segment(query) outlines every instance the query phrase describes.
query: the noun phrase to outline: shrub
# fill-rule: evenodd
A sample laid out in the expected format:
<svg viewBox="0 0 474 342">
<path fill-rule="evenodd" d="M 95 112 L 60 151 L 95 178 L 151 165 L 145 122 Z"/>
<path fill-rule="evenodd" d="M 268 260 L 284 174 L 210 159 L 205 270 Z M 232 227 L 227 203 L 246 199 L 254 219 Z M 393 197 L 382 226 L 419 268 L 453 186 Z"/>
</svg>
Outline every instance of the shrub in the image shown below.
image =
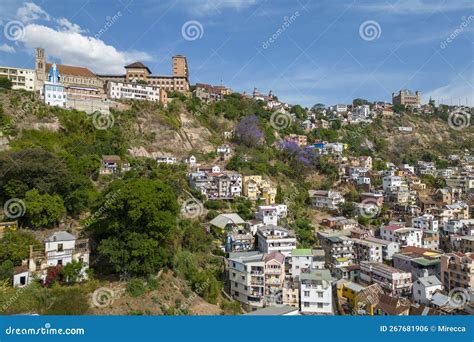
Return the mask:
<svg viewBox="0 0 474 342">
<path fill-rule="evenodd" d="M 133 297 L 139 297 L 143 295 L 146 291 L 145 285 L 141 279 L 135 278 L 136 279 L 131 279 L 127 284 L 126 291 Z"/>
</svg>

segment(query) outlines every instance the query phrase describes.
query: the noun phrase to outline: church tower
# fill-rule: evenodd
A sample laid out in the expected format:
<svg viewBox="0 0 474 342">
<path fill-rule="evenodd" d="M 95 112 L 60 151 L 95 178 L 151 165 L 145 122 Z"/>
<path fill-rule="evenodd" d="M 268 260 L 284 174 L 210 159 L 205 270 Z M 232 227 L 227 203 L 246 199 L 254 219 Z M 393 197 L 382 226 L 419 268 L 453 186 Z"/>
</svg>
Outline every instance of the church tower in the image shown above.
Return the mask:
<svg viewBox="0 0 474 342">
<path fill-rule="evenodd" d="M 46 69 L 45 52 L 44 48 L 37 48 L 36 51 L 35 76 L 36 74 L 36 90 L 42 89 L 43 85 L 46 80 Z"/>
</svg>

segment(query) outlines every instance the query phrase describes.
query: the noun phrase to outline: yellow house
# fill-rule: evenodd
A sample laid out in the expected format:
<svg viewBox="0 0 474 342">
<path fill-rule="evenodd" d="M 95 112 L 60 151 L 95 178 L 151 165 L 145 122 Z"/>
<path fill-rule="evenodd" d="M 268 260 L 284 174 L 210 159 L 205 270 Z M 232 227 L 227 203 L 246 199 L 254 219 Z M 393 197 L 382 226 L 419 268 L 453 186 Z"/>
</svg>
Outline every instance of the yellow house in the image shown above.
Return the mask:
<svg viewBox="0 0 474 342">
<path fill-rule="evenodd" d="M 267 186 L 262 189 L 262 197 L 264 198 L 266 206 L 267 205 L 275 204 L 277 191 L 277 188 L 271 186 Z"/>
<path fill-rule="evenodd" d="M 263 197 L 266 205 L 274 204 L 275 202 L 277 192 L 277 188 L 273 186 L 270 181 L 264 179 L 259 175 L 254 175 L 250 176 L 243 176 L 243 195 L 249 199 L 255 201 Z"/>
<path fill-rule="evenodd" d="M 344 298 L 351 307 L 355 312 L 356 314 L 365 315 L 369 315 L 373 316 L 376 307 L 379 301 L 379 297 L 383 292 L 378 284 L 374 284 L 366 287 L 350 281 L 345 280 L 341 281 L 337 284 L 337 294 L 338 298 Z"/>
<path fill-rule="evenodd" d="M 337 284 L 337 293 L 339 298 L 345 298 L 350 306 L 353 308 L 357 307 L 356 306 L 356 299 L 358 295 L 364 288 L 364 287 L 360 285 L 353 282 L 347 281 L 343 281 Z"/>
<path fill-rule="evenodd" d="M 243 179 L 243 195 L 251 200 L 256 201 L 259 197 L 259 185 L 263 177 L 259 176 L 244 176 Z"/>
</svg>

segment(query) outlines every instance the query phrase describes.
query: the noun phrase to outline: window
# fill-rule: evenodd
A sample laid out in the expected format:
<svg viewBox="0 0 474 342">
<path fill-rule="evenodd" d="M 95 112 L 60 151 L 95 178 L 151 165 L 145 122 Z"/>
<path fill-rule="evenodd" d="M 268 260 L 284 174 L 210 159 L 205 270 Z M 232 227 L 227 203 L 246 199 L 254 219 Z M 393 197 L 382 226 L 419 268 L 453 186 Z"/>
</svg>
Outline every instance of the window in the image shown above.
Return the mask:
<svg viewBox="0 0 474 342">
<path fill-rule="evenodd" d="M 310 291 L 304 291 L 304 296 L 310 296 Z"/>
<path fill-rule="evenodd" d="M 317 303 L 317 308 L 323 308 L 323 303 Z"/>
<path fill-rule="evenodd" d="M 303 305 L 304 303 L 304 307 L 309 307 L 310 306 L 309 302 L 304 302 Z"/>
<path fill-rule="evenodd" d="M 318 292 L 318 296 L 319 298 L 323 298 L 323 292 Z"/>
<path fill-rule="evenodd" d="M 57 263 L 57 265 L 63 265 L 63 260 L 61 259 L 59 259 Z"/>
<path fill-rule="evenodd" d="M 63 244 L 61 243 L 59 244 L 58 245 L 58 252 L 62 252 L 63 250 Z"/>
</svg>

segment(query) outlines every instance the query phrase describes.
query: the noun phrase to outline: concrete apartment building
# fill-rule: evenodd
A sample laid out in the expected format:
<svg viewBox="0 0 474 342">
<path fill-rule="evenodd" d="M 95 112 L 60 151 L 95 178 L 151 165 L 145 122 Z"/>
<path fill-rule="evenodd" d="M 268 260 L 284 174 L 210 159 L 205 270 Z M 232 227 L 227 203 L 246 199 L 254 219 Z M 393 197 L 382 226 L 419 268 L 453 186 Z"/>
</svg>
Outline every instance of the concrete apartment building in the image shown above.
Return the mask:
<svg viewBox="0 0 474 342">
<path fill-rule="evenodd" d="M 152 86 L 157 87 L 166 91 L 174 91 L 185 92 L 189 91 L 189 84 L 188 80 L 189 76 L 189 71 L 186 57 L 181 55 L 172 56 L 172 76 L 167 76 L 153 75 L 151 71 L 147 66 L 140 62 L 135 62 L 125 66 L 126 73 L 121 75 L 114 75 L 102 74 L 97 76 L 104 82 L 108 82 L 110 81 L 131 83 L 134 82 L 142 82 Z"/>
<path fill-rule="evenodd" d="M 245 310 L 252 311 L 265 306 L 284 305 L 298 306 L 298 289 L 294 286 L 299 284 L 291 279 L 285 279 L 285 256 L 278 252 L 273 252 L 269 254 L 264 254 L 257 251 L 245 252 L 229 253 L 228 264 L 228 276 L 230 284 L 231 296 L 236 300 L 242 303 Z"/>
<path fill-rule="evenodd" d="M 474 253 L 467 253 L 453 252 L 455 253 L 443 254 L 441 257 L 441 280 L 444 287 L 447 291 L 457 287 L 473 290 L 474 288 Z"/>
<path fill-rule="evenodd" d="M 0 66 L 0 78 L 8 78 L 12 83 L 12 89 L 21 89 L 29 91 L 35 91 L 35 71 L 32 69 L 9 67 Z"/>
<path fill-rule="evenodd" d="M 307 273 L 301 273 L 300 280 L 300 313 L 333 315 L 332 294 L 332 285 L 333 279 L 329 270 L 323 269 L 324 270 L 314 269 Z"/>
<path fill-rule="evenodd" d="M 146 100 L 154 102 L 160 102 L 166 105 L 167 103 L 167 93 L 163 90 L 156 86 L 152 86 L 135 82 L 131 83 L 125 83 L 119 82 L 111 81 L 107 83 L 107 94 L 108 98 L 113 99 L 121 99 L 142 100 Z"/>
<path fill-rule="evenodd" d="M 257 242 L 257 247 L 260 252 L 265 253 L 279 252 L 288 257 L 291 255 L 292 250 L 296 249 L 296 236 L 294 232 L 286 228 L 278 226 L 270 225 L 264 225 L 266 226 L 259 227 L 256 234 Z"/>
<path fill-rule="evenodd" d="M 284 284 L 285 278 L 285 256 L 278 252 L 273 252 L 265 256 L 264 260 L 265 266 L 264 272 L 265 276 L 265 287 L 266 303 L 267 305 L 278 304 L 283 304 L 282 289 Z"/>
<path fill-rule="evenodd" d="M 242 252 L 238 253 L 230 253 L 228 261 L 230 288 L 232 298 L 240 302 L 246 311 L 255 310 L 264 306 L 265 284 L 265 268 L 264 255 L 258 252 Z"/>
<path fill-rule="evenodd" d="M 422 247 L 422 240 L 423 232 L 419 229 L 403 227 L 391 225 L 389 226 L 384 226 L 380 228 L 381 238 L 385 240 L 390 241 L 397 242 L 401 248 L 408 246 Z"/>
<path fill-rule="evenodd" d="M 379 243 L 366 240 L 357 239 L 355 238 L 351 238 L 354 242 L 354 251 L 357 263 L 360 263 L 362 261 L 379 262 L 383 262 L 383 245 Z"/>
<path fill-rule="evenodd" d="M 390 294 L 396 296 L 400 295 L 402 296 L 411 294 L 412 288 L 412 277 L 411 273 L 380 263 L 362 261 L 360 264 L 360 279 L 364 282 L 370 284 L 374 283 L 378 284 L 386 291 Z"/>
<path fill-rule="evenodd" d="M 383 260 L 392 260 L 394 254 L 399 252 L 400 248 L 399 244 L 397 242 L 389 241 L 369 236 L 369 237 L 364 238 L 364 240 L 380 244 L 382 245 L 382 256 Z"/>
<path fill-rule="evenodd" d="M 308 272 L 312 269 L 323 269 L 325 265 L 325 256 L 323 250 L 315 249 L 295 249 L 291 251 L 291 255 L 288 259 L 288 271 L 291 276 L 295 279 L 299 279 L 302 272 Z"/>
<path fill-rule="evenodd" d="M 344 267 L 349 266 L 355 263 L 354 241 L 346 236 L 340 235 L 329 235 L 322 233 L 318 234 L 321 244 L 321 246 L 325 253 L 326 265 L 328 267 L 333 271 L 340 267 Z"/>
<path fill-rule="evenodd" d="M 412 224 L 413 228 L 422 229 L 420 230 L 427 231 L 432 231 L 437 232 L 439 228 L 439 223 L 438 221 L 433 215 L 429 214 L 424 214 L 424 215 L 417 217 L 412 218 Z"/>
<path fill-rule="evenodd" d="M 393 105 L 399 104 L 402 105 L 407 105 L 416 106 L 421 105 L 421 92 L 417 90 L 414 94 L 410 91 L 405 89 L 406 90 L 400 90 L 398 94 L 394 93 L 392 93 L 392 101 Z"/>
</svg>

